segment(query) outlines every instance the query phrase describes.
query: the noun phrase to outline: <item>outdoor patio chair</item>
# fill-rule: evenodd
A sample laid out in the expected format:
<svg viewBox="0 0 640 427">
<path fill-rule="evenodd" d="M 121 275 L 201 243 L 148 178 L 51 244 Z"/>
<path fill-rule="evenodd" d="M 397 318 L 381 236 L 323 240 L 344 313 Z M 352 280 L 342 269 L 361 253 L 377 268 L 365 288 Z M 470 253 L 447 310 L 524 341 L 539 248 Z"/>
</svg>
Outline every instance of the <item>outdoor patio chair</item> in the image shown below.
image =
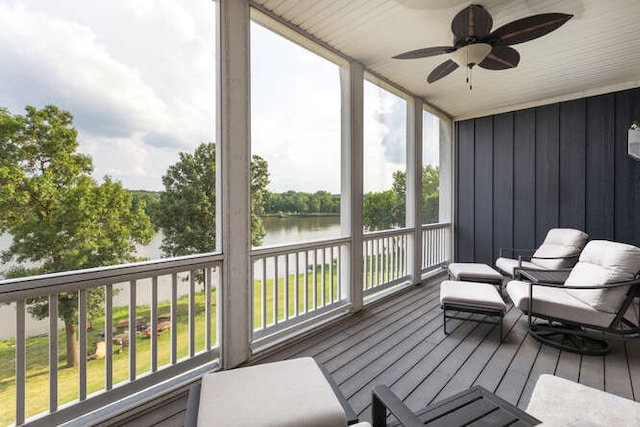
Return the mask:
<svg viewBox="0 0 640 427">
<path fill-rule="evenodd" d="M 204 375 L 201 382 L 192 386 L 189 393 L 184 427 L 205 426 L 209 427 L 272 426 L 280 426 L 345 427 L 350 424 L 360 427 L 371 427 L 368 423 L 358 423 L 357 416 L 323 366 L 310 357 L 305 357 L 211 373 Z"/>
<path fill-rule="evenodd" d="M 505 274 L 515 278 L 515 268 L 542 269 L 563 269 L 573 267 L 577 261 L 581 251 L 588 239 L 588 235 L 580 230 L 565 228 L 554 228 L 549 230 L 545 239 L 538 249 L 500 249 L 499 257 L 495 263 L 496 267 Z M 503 255 L 508 253 L 511 255 L 511 259 Z"/>
<path fill-rule="evenodd" d="M 616 395 L 548 374 L 543 374 L 538 377 L 526 410 L 522 410 L 480 386 L 475 386 L 414 412 L 409 408 L 385 385 L 376 385 L 372 392 L 372 427 L 387 427 L 387 413 L 390 412 L 401 426 L 414 427 L 433 425 L 452 427 L 472 425 L 497 426 L 516 425 L 520 426 L 535 425 L 596 427 L 615 426 L 640 426 L 640 403 Z"/>
<path fill-rule="evenodd" d="M 563 350 L 590 355 L 606 354 L 610 349 L 609 339 L 640 339 L 640 315 L 632 301 L 640 295 L 640 248 L 626 244 L 608 241 L 590 241 L 581 253 L 579 261 L 573 268 L 565 283 L 545 283 L 514 280 L 509 282 L 506 289 L 515 306 L 527 314 L 530 332 L 534 338 L 541 342 Z M 546 320 L 546 323 L 534 322 L 534 318 Z"/>
</svg>

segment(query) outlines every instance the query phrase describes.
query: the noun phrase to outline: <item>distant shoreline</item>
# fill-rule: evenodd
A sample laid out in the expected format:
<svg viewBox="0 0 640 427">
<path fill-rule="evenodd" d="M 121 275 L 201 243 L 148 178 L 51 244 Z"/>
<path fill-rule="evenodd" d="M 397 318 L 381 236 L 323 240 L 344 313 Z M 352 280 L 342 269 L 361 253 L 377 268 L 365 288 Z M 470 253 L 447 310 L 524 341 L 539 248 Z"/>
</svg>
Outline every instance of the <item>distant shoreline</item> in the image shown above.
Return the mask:
<svg viewBox="0 0 640 427">
<path fill-rule="evenodd" d="M 341 215 L 338 213 L 311 213 L 307 214 L 289 213 L 272 213 L 261 216 L 263 218 L 279 218 L 302 217 L 338 217 Z"/>
</svg>

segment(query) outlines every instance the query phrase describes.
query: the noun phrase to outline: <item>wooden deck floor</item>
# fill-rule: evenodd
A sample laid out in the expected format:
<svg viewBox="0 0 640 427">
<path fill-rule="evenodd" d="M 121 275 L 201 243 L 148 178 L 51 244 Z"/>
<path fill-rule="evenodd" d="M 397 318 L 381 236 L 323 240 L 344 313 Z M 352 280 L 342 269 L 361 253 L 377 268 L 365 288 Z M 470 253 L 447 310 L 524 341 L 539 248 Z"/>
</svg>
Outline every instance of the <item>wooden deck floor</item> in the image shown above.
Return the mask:
<svg viewBox="0 0 640 427">
<path fill-rule="evenodd" d="M 438 286 L 421 285 L 396 297 L 364 310 L 331 328 L 308 338 L 262 360 L 266 362 L 302 356 L 312 356 L 323 362 L 362 420 L 370 420 L 371 388 L 377 384 L 386 384 L 414 410 L 478 384 L 519 407 L 525 408 L 539 374 L 550 373 L 628 398 L 640 401 L 640 342 L 628 343 L 614 343 L 613 351 L 605 357 L 581 356 L 540 345 L 527 334 L 526 320 L 517 309 L 509 309 L 503 323 L 505 338 L 500 344 L 499 328 L 493 325 L 453 320 L 448 321 L 449 336 L 444 334 L 442 314 L 439 304 Z M 125 425 L 181 426 L 187 397 L 183 396 L 160 408 Z"/>
</svg>

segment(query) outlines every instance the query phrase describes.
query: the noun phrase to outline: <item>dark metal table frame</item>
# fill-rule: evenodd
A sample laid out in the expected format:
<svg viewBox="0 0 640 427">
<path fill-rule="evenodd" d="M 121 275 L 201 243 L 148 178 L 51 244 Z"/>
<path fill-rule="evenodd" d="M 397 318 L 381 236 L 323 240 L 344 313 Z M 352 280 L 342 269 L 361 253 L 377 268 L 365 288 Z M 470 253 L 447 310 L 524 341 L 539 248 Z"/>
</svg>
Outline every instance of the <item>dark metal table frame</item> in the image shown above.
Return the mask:
<svg viewBox="0 0 640 427">
<path fill-rule="evenodd" d="M 542 283 L 560 284 L 565 283 L 569 276 L 572 269 L 550 270 L 543 270 L 520 268 L 516 268 L 515 273 L 516 277 L 530 281 L 535 284 Z"/>
<path fill-rule="evenodd" d="M 433 427 L 439 426 L 446 427 L 466 426 L 472 423 L 476 425 L 499 426 L 534 426 L 542 422 L 480 386 L 476 386 L 431 405 L 415 413 L 410 410 L 389 388 L 383 385 L 379 385 L 373 388 L 372 405 L 372 427 L 382 427 L 387 426 L 387 409 L 397 419 L 400 425 L 408 427 L 428 426 Z"/>
</svg>

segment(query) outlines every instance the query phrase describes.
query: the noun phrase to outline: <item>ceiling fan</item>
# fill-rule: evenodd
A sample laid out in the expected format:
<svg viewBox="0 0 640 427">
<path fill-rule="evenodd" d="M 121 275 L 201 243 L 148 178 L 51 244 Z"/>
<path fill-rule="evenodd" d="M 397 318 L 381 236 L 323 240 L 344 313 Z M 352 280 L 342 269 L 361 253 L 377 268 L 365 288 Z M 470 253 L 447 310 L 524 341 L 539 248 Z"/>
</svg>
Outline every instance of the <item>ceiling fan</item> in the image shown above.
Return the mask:
<svg viewBox="0 0 640 427">
<path fill-rule="evenodd" d="M 437 66 L 427 77 L 427 82 L 432 83 L 446 76 L 462 65 L 468 68 L 469 72 L 476 65 L 489 70 L 502 70 L 516 67 L 520 59 L 519 53 L 509 46 L 529 41 L 550 33 L 561 26 L 574 15 L 559 13 L 549 13 L 534 15 L 513 21 L 504 25 L 492 32 L 493 19 L 487 10 L 481 5 L 472 4 L 456 14 L 451 25 L 451 30 L 454 35 L 453 46 L 440 46 L 424 48 L 410 51 L 394 56 L 393 59 L 412 59 L 428 57 L 444 54 L 453 53 L 452 58 Z M 469 73 L 466 81 L 469 83 Z"/>
</svg>

